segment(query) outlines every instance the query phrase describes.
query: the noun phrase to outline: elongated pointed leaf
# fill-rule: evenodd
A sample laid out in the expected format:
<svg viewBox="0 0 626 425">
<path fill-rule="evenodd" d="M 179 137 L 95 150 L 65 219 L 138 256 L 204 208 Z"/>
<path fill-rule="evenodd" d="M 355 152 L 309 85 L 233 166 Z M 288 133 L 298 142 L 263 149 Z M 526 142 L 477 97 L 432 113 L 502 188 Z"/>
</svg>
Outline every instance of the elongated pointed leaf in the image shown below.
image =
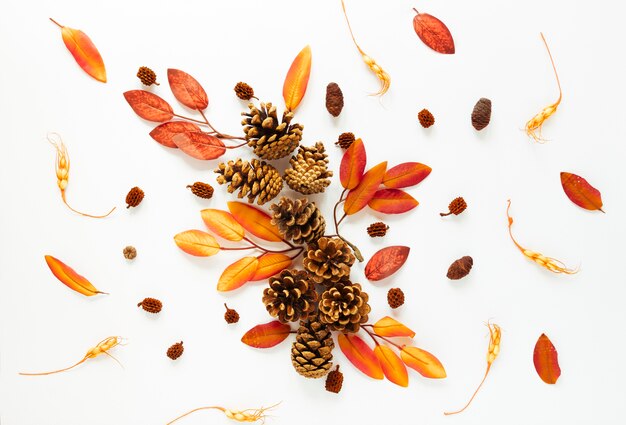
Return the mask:
<svg viewBox="0 0 626 425">
<path fill-rule="evenodd" d="M 245 344 L 255 348 L 269 348 L 277 345 L 283 341 L 289 336 L 291 329 L 288 324 L 283 324 L 278 321 L 273 321 L 268 323 L 257 325 L 245 333 L 241 340 Z"/>
<path fill-rule="evenodd" d="M 63 42 L 78 64 L 85 72 L 97 80 L 106 83 L 107 79 L 105 66 L 102 58 L 96 46 L 86 34 L 80 30 L 75 29 L 58 24 L 57 22 L 50 18 L 51 21 L 61 28 Z"/>
<path fill-rule="evenodd" d="M 410 251 L 410 248 L 405 246 L 390 246 L 377 251 L 368 262 L 365 268 L 365 274 L 369 281 L 378 281 L 390 276 L 399 270 L 406 261 Z"/>
<path fill-rule="evenodd" d="M 388 316 L 385 316 L 378 321 L 372 326 L 376 334 L 381 336 L 388 337 L 407 337 L 412 338 L 415 336 L 415 332 L 410 329 L 403 324 L 392 318 Z"/>
<path fill-rule="evenodd" d="M 344 212 L 348 215 L 354 214 L 364 208 L 373 197 L 381 183 L 387 167 L 387 162 L 385 161 L 373 167 L 368 171 L 367 171 L 358 185 L 348 193 L 344 206 Z"/>
<path fill-rule="evenodd" d="M 374 350 L 374 352 L 380 363 L 384 374 L 387 379 L 395 384 L 403 387 L 407 387 L 409 382 L 408 379 L 408 373 L 404 364 L 400 358 L 390 347 L 383 345 L 377 345 Z"/>
<path fill-rule="evenodd" d="M 423 376 L 432 379 L 444 379 L 447 375 L 443 366 L 439 360 L 435 356 L 428 352 L 419 348 L 410 346 L 404 346 L 401 351 L 401 359 L 407 366 L 415 370 Z"/>
<path fill-rule="evenodd" d="M 283 91 L 283 95 L 286 107 L 288 110 L 292 111 L 296 109 L 300 103 L 306 91 L 310 74 L 312 58 L 311 48 L 307 45 L 296 57 L 292 63 L 284 81 Z"/>
<path fill-rule="evenodd" d="M 124 93 L 124 96 L 126 100 L 137 115 L 146 120 L 156 122 L 163 122 L 171 120 L 173 117 L 173 109 L 165 100 L 154 94 L 144 90 L 132 90 Z"/>
<path fill-rule="evenodd" d="M 205 257 L 217 254 L 220 250 L 220 246 L 216 240 L 211 234 L 198 230 L 189 230 L 180 233 L 174 236 L 174 241 L 180 249 L 189 254 L 194 256 Z"/>
<path fill-rule="evenodd" d="M 258 259 L 255 257 L 244 257 L 230 265 L 226 268 L 220 277 L 217 286 L 217 291 L 230 291 L 239 288 L 252 279 L 257 269 L 258 263 Z"/>
<path fill-rule="evenodd" d="M 86 296 L 92 296 L 98 294 L 105 294 L 97 290 L 86 278 L 79 274 L 73 269 L 61 261 L 50 255 L 46 255 L 45 260 L 48 266 L 56 278 L 71 289 Z"/>
<path fill-rule="evenodd" d="M 354 334 L 338 334 L 338 343 L 341 350 L 346 357 L 355 367 L 368 376 L 375 379 L 384 379 L 384 374 L 380 362 L 370 347 L 358 336 Z"/>
<path fill-rule="evenodd" d="M 555 384 L 560 376 L 561 372 L 558 360 L 558 354 L 554 346 L 548 337 L 543 333 L 539 338 L 534 349 L 533 360 L 535 368 L 540 378 L 547 384 Z"/>
<path fill-rule="evenodd" d="M 361 181 L 363 177 L 366 164 L 366 153 L 365 146 L 360 138 L 353 142 L 343 155 L 340 167 L 340 179 L 342 186 L 346 189 L 353 189 L 357 187 Z"/>
<path fill-rule="evenodd" d="M 560 175 L 562 186 L 566 194 L 571 201 L 582 208 L 589 210 L 598 210 L 604 212 L 602 209 L 602 204 L 601 193 L 587 182 L 587 180 L 575 174 L 565 172 L 561 172 Z"/>
<path fill-rule="evenodd" d="M 437 52 L 444 54 L 454 54 L 455 52 L 454 40 L 449 30 L 445 24 L 437 18 L 425 13 L 420 13 L 414 9 L 417 14 L 414 18 L 413 22 L 414 30 L 423 43 Z"/>
<path fill-rule="evenodd" d="M 185 133 L 179 133 L 172 137 L 172 141 L 184 152 L 194 158 L 201 160 L 209 160 L 218 158 L 223 155 L 226 151 L 224 143 L 216 137 L 202 132 L 189 132 Z"/>
<path fill-rule="evenodd" d="M 170 87 L 177 100 L 189 108 L 197 110 L 205 110 L 208 106 L 208 97 L 205 91 L 195 78 L 183 71 L 175 69 L 168 69 L 167 74 Z"/>
<path fill-rule="evenodd" d="M 245 230 L 257 237 L 272 242 L 278 242 L 282 241 L 282 237 L 277 227 L 271 223 L 271 217 L 265 212 L 245 203 L 234 201 L 228 202 L 228 207 L 231 213 L 238 222 L 243 226 Z"/>
<path fill-rule="evenodd" d="M 388 170 L 385 175 L 382 182 L 386 187 L 398 189 L 413 186 L 418 184 L 426 178 L 432 171 L 431 167 L 417 162 L 407 162 L 398 165 Z"/>
<path fill-rule="evenodd" d="M 241 241 L 245 235 L 245 231 L 242 226 L 238 223 L 230 213 L 225 211 L 214 209 L 205 209 L 201 211 L 202 219 L 209 230 L 226 240 L 233 241 Z"/>
<path fill-rule="evenodd" d="M 266 279 L 275 275 L 281 271 L 287 268 L 291 265 L 292 261 L 290 257 L 281 253 L 265 253 L 260 257 L 256 272 L 250 280 L 253 281 L 257 281 Z"/>
<path fill-rule="evenodd" d="M 166 122 L 157 126 L 150 132 L 150 136 L 159 143 L 167 147 L 174 148 L 179 148 L 173 141 L 173 137 L 179 134 L 183 134 L 191 132 L 201 132 L 200 127 L 193 123 L 182 121 L 172 121 L 170 122 Z"/>
<path fill-rule="evenodd" d="M 407 212 L 419 205 L 419 202 L 413 198 L 410 194 L 398 189 L 382 189 L 377 191 L 367 205 L 374 210 L 386 214 L 399 214 Z"/>
</svg>

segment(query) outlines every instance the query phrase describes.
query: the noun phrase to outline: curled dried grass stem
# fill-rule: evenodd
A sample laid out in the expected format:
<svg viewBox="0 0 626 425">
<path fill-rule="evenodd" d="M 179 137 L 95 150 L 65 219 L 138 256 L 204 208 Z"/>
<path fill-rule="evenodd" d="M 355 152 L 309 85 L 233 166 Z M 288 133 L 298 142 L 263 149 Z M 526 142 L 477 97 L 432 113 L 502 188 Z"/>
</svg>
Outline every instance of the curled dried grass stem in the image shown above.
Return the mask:
<svg viewBox="0 0 626 425">
<path fill-rule="evenodd" d="M 167 425 L 170 425 L 179 420 L 198 411 L 214 409 L 223 412 L 228 418 L 238 422 L 246 422 L 250 423 L 259 421 L 263 424 L 268 416 L 264 413 L 281 403 L 276 404 L 265 408 L 253 409 L 247 409 L 239 411 L 237 410 L 232 410 L 219 406 L 207 406 L 196 408 L 182 415 L 167 423 Z"/>
</svg>

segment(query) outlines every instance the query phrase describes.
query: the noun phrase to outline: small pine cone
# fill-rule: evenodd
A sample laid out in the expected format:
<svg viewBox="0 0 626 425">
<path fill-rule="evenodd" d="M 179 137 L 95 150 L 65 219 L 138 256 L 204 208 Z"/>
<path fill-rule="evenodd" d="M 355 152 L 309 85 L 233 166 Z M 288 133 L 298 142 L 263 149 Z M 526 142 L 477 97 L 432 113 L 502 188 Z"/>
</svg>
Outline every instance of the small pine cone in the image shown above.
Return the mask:
<svg viewBox="0 0 626 425">
<path fill-rule="evenodd" d="M 285 172 L 285 180 L 288 186 L 293 190 L 303 194 L 314 194 L 324 192 L 326 187 L 331 183 L 329 178 L 333 176 L 333 172 L 328 170 L 327 166 L 329 161 L 323 143 L 317 142 L 313 147 L 300 147 L 297 154 L 290 159 L 291 168 L 288 168 Z"/>
<path fill-rule="evenodd" d="M 298 147 L 302 137 L 303 126 L 299 124 L 291 124 L 294 114 L 290 111 L 283 112 L 282 122 L 279 124 L 277 116 L 276 107 L 269 103 L 260 103 L 260 109 L 255 107 L 253 103 L 249 103 L 250 112 L 242 112 L 244 117 L 242 121 L 243 128 L 248 145 L 254 149 L 254 153 L 262 159 L 267 160 L 280 159 L 290 154 Z"/>
<path fill-rule="evenodd" d="M 228 307 L 225 302 L 224 305 L 226 309 L 224 316 L 225 321 L 229 324 L 233 324 L 238 322 L 240 318 L 240 317 L 237 311 L 233 309 L 228 308 Z"/>
<path fill-rule="evenodd" d="M 395 309 L 403 305 L 405 301 L 405 296 L 403 292 L 400 288 L 391 288 L 388 292 L 387 297 L 388 303 L 391 308 Z"/>
<path fill-rule="evenodd" d="M 355 135 L 351 132 L 344 132 L 338 136 L 338 141 L 334 144 L 336 145 L 343 149 L 348 149 L 352 144 L 355 140 Z"/>
<path fill-rule="evenodd" d="M 153 84 L 159 85 L 159 84 L 156 80 L 156 73 L 151 69 L 147 67 L 143 66 L 141 67 L 140 67 L 137 73 L 137 76 L 140 80 L 143 85 L 148 86 L 152 85 Z"/>
<path fill-rule="evenodd" d="M 173 344 L 173 345 L 169 347 L 167 351 L 167 355 L 170 359 L 175 360 L 179 358 L 183 353 L 184 352 L 183 341 L 181 341 L 181 342 Z"/>
<path fill-rule="evenodd" d="M 243 100 L 249 100 L 254 97 L 254 92 L 253 88 L 246 83 L 244 82 L 238 82 L 234 88 L 235 94 L 236 92 L 237 97 Z"/>
<path fill-rule="evenodd" d="M 343 94 L 340 88 L 337 83 L 332 82 L 327 85 L 326 94 L 326 109 L 331 115 L 335 117 L 339 116 L 341 112 L 344 105 L 344 101 Z"/>
<path fill-rule="evenodd" d="M 240 198 L 247 196 L 249 203 L 253 203 L 256 199 L 258 205 L 262 205 L 277 196 L 282 189 L 283 185 L 283 180 L 279 172 L 272 166 L 255 158 L 248 162 L 238 158 L 237 161 L 228 161 L 228 164 L 220 163 L 215 173 L 221 174 L 217 178 L 219 185 L 228 183 L 227 191 L 230 193 L 239 190 L 237 197 Z"/>
<path fill-rule="evenodd" d="M 433 115 L 429 110 L 425 109 L 422 109 L 418 114 L 418 118 L 421 125 L 425 128 L 431 127 L 435 122 L 435 119 Z"/>
<path fill-rule="evenodd" d="M 329 372 L 326 378 L 325 387 L 327 391 L 335 393 L 339 393 L 341 390 L 344 378 L 343 373 L 339 371 L 339 365 L 337 365 L 334 371 Z"/>
<path fill-rule="evenodd" d="M 132 259 L 136 258 L 137 254 L 136 248 L 135 248 L 132 246 L 126 246 L 123 250 L 123 254 L 125 258 L 129 260 L 134 260 Z"/>
<path fill-rule="evenodd" d="M 471 117 L 472 124 L 475 129 L 479 131 L 485 128 L 489 124 L 491 116 L 492 103 L 490 99 L 485 98 L 481 98 L 474 107 Z"/>
<path fill-rule="evenodd" d="M 457 280 L 467 276 L 470 272 L 473 265 L 473 258 L 469 256 L 465 256 L 453 262 L 450 266 L 447 273 L 447 277 L 452 280 Z"/>
<path fill-rule="evenodd" d="M 273 212 L 272 223 L 277 226 L 280 232 L 286 240 L 291 240 L 297 244 L 311 243 L 316 241 L 325 233 L 325 219 L 321 212 L 314 202 L 309 202 L 306 198 L 294 200 L 283 196 L 278 204 L 272 204 L 270 208 Z"/>
<path fill-rule="evenodd" d="M 133 207 L 137 207 L 142 201 L 144 197 L 144 191 L 138 187 L 133 187 L 128 193 L 126 197 L 127 208 Z"/>
<path fill-rule="evenodd" d="M 284 269 L 278 276 L 269 278 L 269 287 L 264 290 L 262 300 L 269 314 L 273 317 L 277 318 L 281 323 L 296 322 L 301 319 L 304 320 L 315 310 L 315 306 L 318 296 L 315 290 L 315 285 L 306 271 L 293 269 Z"/>
<path fill-rule="evenodd" d="M 332 352 L 334 344 L 330 330 L 314 316 L 310 316 L 308 320 L 304 321 L 300 321 L 300 326 L 297 331 L 296 338 L 292 345 L 291 354 L 292 363 L 296 371 L 301 375 L 307 378 L 319 378 L 325 376 L 331 370 L 333 357 Z"/>
<path fill-rule="evenodd" d="M 160 300 L 153 298 L 145 298 L 144 300 L 140 302 L 137 306 L 142 308 L 146 311 L 154 314 L 159 313 L 162 309 L 162 303 Z"/>
<path fill-rule="evenodd" d="M 196 182 L 192 185 L 187 185 L 186 187 L 191 189 L 192 193 L 200 198 L 209 199 L 213 196 L 214 190 L 212 186 L 206 183 L 200 182 Z"/>
<path fill-rule="evenodd" d="M 367 322 L 371 309 L 368 303 L 369 298 L 368 294 L 362 291 L 360 284 L 347 281 L 343 281 L 331 287 L 322 293 L 318 306 L 319 310 L 319 318 L 321 322 L 327 324 L 329 329 L 349 333 L 354 333 L 359 331 L 361 324 Z"/>
<path fill-rule="evenodd" d="M 448 207 L 449 208 L 449 212 L 445 213 L 440 213 L 440 216 L 447 216 L 452 214 L 457 215 L 461 214 L 467 207 L 467 204 L 463 197 L 458 197 L 451 201 L 451 202 Z"/>
<path fill-rule="evenodd" d="M 312 279 L 317 283 L 331 285 L 345 278 L 349 278 L 351 266 L 354 264 L 355 257 L 350 247 L 341 238 L 336 238 L 320 237 L 317 242 L 308 245 L 306 254 L 303 260 L 303 266 L 310 274 Z"/>
<path fill-rule="evenodd" d="M 368 235 L 373 238 L 374 237 L 381 237 L 385 236 L 387 231 L 389 228 L 389 226 L 382 222 L 375 222 L 368 226 L 367 231 Z"/>
</svg>

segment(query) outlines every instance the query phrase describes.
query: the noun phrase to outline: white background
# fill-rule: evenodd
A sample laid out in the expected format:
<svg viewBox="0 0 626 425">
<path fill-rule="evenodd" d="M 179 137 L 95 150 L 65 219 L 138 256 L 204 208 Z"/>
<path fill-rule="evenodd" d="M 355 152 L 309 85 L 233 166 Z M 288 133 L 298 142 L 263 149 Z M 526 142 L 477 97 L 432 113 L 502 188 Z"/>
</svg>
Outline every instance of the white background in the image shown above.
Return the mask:
<svg viewBox="0 0 626 425">
<path fill-rule="evenodd" d="M 625 151 L 624 102 L 623 7 L 614 1 L 582 2 L 550 1 L 347 1 L 347 7 L 358 42 L 392 77 L 391 91 L 381 99 L 366 96 L 379 88 L 349 38 L 339 1 L 297 2 L 288 1 L 88 2 L 10 2 L 0 14 L 0 114 L 2 124 L 0 277 L 1 281 L 0 422 L 4 425 L 77 424 L 161 424 L 194 407 L 213 404 L 234 408 L 266 406 L 281 401 L 270 424 L 367 423 L 478 424 L 623 423 L 626 369 L 623 257 L 625 232 L 622 165 Z M 409 262 L 388 281 L 367 283 L 358 264 L 352 274 L 371 296 L 372 321 L 389 314 L 416 330 L 416 344 L 436 355 L 446 367 L 448 379 L 429 381 L 411 370 L 409 389 L 368 379 L 349 364 L 337 348 L 335 357 L 346 377 L 340 395 L 325 392 L 322 380 L 306 380 L 295 373 L 289 359 L 289 343 L 261 352 L 239 342 L 246 329 L 269 320 L 260 299 L 264 283 L 254 283 L 225 296 L 214 289 L 222 269 L 237 257 L 226 253 L 200 260 L 180 252 L 171 238 L 180 231 L 203 227 L 198 211 L 204 208 L 223 208 L 231 198 L 221 186 L 210 201 L 194 198 L 184 186 L 198 180 L 213 182 L 217 161 L 201 162 L 159 145 L 147 136 L 153 125 L 136 117 L 121 94 L 141 87 L 134 74 L 140 65 L 152 66 L 162 84 L 154 91 L 172 103 L 176 111 L 191 114 L 175 101 L 166 84 L 166 68 L 180 68 L 197 77 L 210 95 L 209 117 L 220 130 L 240 135 L 239 113 L 247 108 L 231 91 L 237 81 L 248 81 L 261 99 L 283 106 L 281 83 L 293 58 L 306 43 L 312 46 L 313 66 L 308 90 L 295 118 L 305 126 L 304 145 L 324 140 L 336 173 L 341 153 L 332 143 L 342 131 L 352 131 L 365 140 L 370 166 L 387 159 L 391 165 L 410 160 L 431 165 L 433 173 L 410 192 L 421 205 L 406 216 L 379 217 L 367 210 L 347 220 L 342 232 L 360 246 L 367 259 L 383 245 L 410 245 Z M 81 71 L 63 45 L 59 31 L 47 17 L 86 32 L 101 50 L 110 82 L 99 84 Z M 68 198 L 76 208 L 97 214 L 117 206 L 111 217 L 101 221 L 77 216 L 61 204 L 54 173 L 54 150 L 44 139 L 51 130 L 62 134 L 72 159 Z M 421 43 L 412 29 L 413 7 L 441 18 L 455 35 L 456 55 L 437 55 Z M 543 129 L 550 143 L 535 145 L 522 131 L 525 121 L 557 98 L 556 84 L 539 32 L 544 30 L 559 68 L 564 92 L 563 104 Z M 558 178 L 561 170 L 580 174 L 602 191 L 606 214 L 581 210 L 565 197 Z M 507 236 L 506 199 L 513 200 L 514 232 L 523 245 L 582 268 L 576 276 L 553 275 L 525 259 Z M 45 253 L 61 258 L 110 295 L 88 299 L 69 290 L 52 276 L 43 259 Z M 112 351 L 124 368 L 103 355 L 68 373 L 43 377 L 19 377 L 17 371 L 46 371 L 77 362 L 88 348 L 109 335 L 124 335 L 130 343 Z M 562 375 L 554 387 L 542 383 L 531 362 L 534 343 L 544 331 L 558 349 Z M 483 375 L 488 342 L 487 319 L 503 328 L 501 354 L 473 405 L 462 415 L 444 418 L 443 412 L 463 407 Z M 470 126 L 470 110 L 481 96 L 493 100 L 492 124 L 479 134 Z M 325 86 L 333 80 L 343 88 L 346 108 L 336 120 L 324 108 Z M 453 283 L 444 276 L 450 262 L 470 254 L 476 263 L 468 278 Z M 314 198 L 329 217 L 340 190 L 337 175 L 327 193 Z M 462 194 L 470 206 L 460 217 L 439 218 L 450 200 Z M 392 227 L 386 239 L 370 240 L 364 227 L 381 217 Z M 124 195 L 135 184 L 146 191 L 145 201 L 135 210 L 124 209 Z M 163 300 L 164 311 L 150 317 L 135 306 L 146 295 Z M 386 303 L 386 291 L 400 286 L 406 294 L 406 305 L 392 313 Z M 200 412 L 180 424 L 228 423 L 218 412 Z M 425 106 L 435 114 L 437 124 L 427 131 L 418 126 L 415 114 Z M 224 300 L 241 313 L 241 322 L 231 327 L 223 322 Z M 168 346 L 183 339 L 186 353 L 174 363 L 164 355 Z M 128 263 L 120 252 L 128 243 L 138 247 L 138 259 Z M 247 148 L 229 155 L 252 156 Z"/>
</svg>

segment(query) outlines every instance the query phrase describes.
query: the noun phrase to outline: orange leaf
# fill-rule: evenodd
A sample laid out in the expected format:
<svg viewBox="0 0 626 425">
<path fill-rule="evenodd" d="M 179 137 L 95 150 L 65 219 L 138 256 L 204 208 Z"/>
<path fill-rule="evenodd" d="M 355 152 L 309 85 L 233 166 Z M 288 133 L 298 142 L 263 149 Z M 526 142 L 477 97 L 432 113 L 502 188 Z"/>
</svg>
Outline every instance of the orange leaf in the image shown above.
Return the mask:
<svg viewBox="0 0 626 425">
<path fill-rule="evenodd" d="M 310 46 L 308 45 L 301 50 L 292 63 L 284 81 L 283 91 L 283 95 L 286 107 L 288 110 L 292 111 L 296 109 L 300 103 L 306 91 L 309 79 L 311 67 L 312 55 Z"/>
<path fill-rule="evenodd" d="M 449 30 L 445 24 L 437 18 L 425 13 L 420 13 L 415 9 L 414 9 L 417 14 L 414 18 L 413 23 L 414 29 L 419 38 L 430 48 L 442 54 L 454 54 L 455 52 L 454 40 Z"/>
<path fill-rule="evenodd" d="M 385 377 L 390 381 L 402 387 L 408 387 L 408 375 L 406 367 L 398 355 L 394 353 L 390 347 L 383 345 L 377 345 L 374 350 L 374 352 L 380 363 Z"/>
<path fill-rule="evenodd" d="M 363 177 L 366 164 L 366 155 L 365 146 L 360 138 L 353 142 L 343 155 L 340 167 L 340 179 L 342 186 L 346 189 L 353 189 L 359 185 Z"/>
<path fill-rule="evenodd" d="M 571 201 L 582 208 L 589 210 L 598 210 L 604 212 L 602 209 L 602 204 L 601 193 L 587 182 L 584 178 L 574 174 L 565 172 L 561 172 L 560 175 L 562 185 L 566 194 Z"/>
<path fill-rule="evenodd" d="M 554 346 L 548 337 L 543 333 L 539 338 L 534 349 L 533 360 L 535 368 L 538 374 L 543 381 L 548 384 L 555 384 L 560 376 L 561 372 L 558 361 L 558 354 Z"/>
<path fill-rule="evenodd" d="M 63 42 L 81 68 L 92 77 L 99 81 L 106 83 L 107 79 L 105 66 L 102 58 L 97 48 L 88 36 L 80 30 L 67 27 L 61 25 L 51 18 L 50 20 L 61 28 Z"/>
<path fill-rule="evenodd" d="M 245 333 L 241 340 L 244 343 L 255 348 L 269 348 L 278 344 L 287 338 L 291 331 L 291 327 L 287 324 L 283 324 L 278 321 L 273 321 L 268 323 L 258 325 L 252 328 Z"/>
<path fill-rule="evenodd" d="M 172 139 L 178 134 L 192 132 L 201 132 L 200 127 L 193 123 L 181 121 L 173 121 L 161 124 L 156 127 L 150 132 L 150 136 L 159 143 L 167 147 L 174 148 L 179 148 Z"/>
<path fill-rule="evenodd" d="M 252 279 L 257 269 L 259 261 L 256 257 L 244 257 L 230 265 L 225 269 L 219 279 L 217 286 L 217 291 L 230 291 L 239 288 Z"/>
<path fill-rule="evenodd" d="M 243 239 L 245 232 L 243 228 L 234 218 L 229 212 L 215 209 L 205 209 L 201 211 L 202 219 L 207 227 L 215 234 L 229 241 L 239 241 Z"/>
<path fill-rule="evenodd" d="M 388 337 L 407 337 L 412 338 L 415 336 L 415 332 L 410 329 L 403 324 L 388 316 L 381 319 L 374 324 L 373 328 L 376 334 L 381 336 Z"/>
<path fill-rule="evenodd" d="M 344 212 L 348 215 L 354 214 L 366 206 L 374 195 L 381 183 L 387 167 L 387 162 L 385 161 L 371 168 L 363 177 L 359 184 L 348 193 L 344 206 Z"/>
<path fill-rule="evenodd" d="M 382 189 L 377 191 L 367 205 L 372 209 L 379 212 L 387 214 L 398 214 L 407 212 L 419 205 L 419 202 L 413 198 L 410 194 L 398 189 Z"/>
<path fill-rule="evenodd" d="M 190 75 L 181 70 L 173 69 L 168 69 L 167 73 L 170 87 L 176 99 L 184 105 L 192 109 L 199 110 L 203 110 L 208 107 L 208 98 L 206 92 L 198 82 Z"/>
<path fill-rule="evenodd" d="M 382 368 L 379 361 L 373 351 L 359 336 L 352 334 L 338 334 L 338 343 L 341 350 L 346 357 L 355 367 L 368 376 L 375 379 L 383 379 L 384 376 Z"/>
<path fill-rule="evenodd" d="M 180 249 L 189 254 L 195 256 L 205 257 L 214 255 L 218 253 L 220 249 L 220 246 L 216 240 L 211 234 L 198 230 L 189 230 L 180 233 L 174 236 L 174 241 Z"/>
<path fill-rule="evenodd" d="M 415 370 L 423 376 L 428 378 L 437 379 L 445 378 L 447 375 L 443 366 L 437 358 L 427 351 L 411 346 L 404 346 L 401 351 L 401 357 L 403 362 L 408 366 Z"/>
<path fill-rule="evenodd" d="M 385 175 L 382 182 L 386 187 L 398 189 L 413 186 L 418 184 L 426 178 L 432 171 L 431 167 L 417 162 L 407 162 L 398 165 L 388 170 Z"/>
<path fill-rule="evenodd" d="M 173 136 L 172 140 L 182 151 L 196 159 L 205 160 L 215 159 L 223 155 L 226 150 L 224 143 L 216 137 L 203 132 L 185 132 Z"/>
<path fill-rule="evenodd" d="M 158 96 L 145 90 L 132 90 L 124 93 L 124 97 L 136 114 L 147 121 L 162 122 L 169 121 L 173 116 L 173 110 L 167 102 Z"/>
<path fill-rule="evenodd" d="M 266 279 L 274 275 L 287 268 L 291 265 L 292 261 L 290 257 L 284 254 L 278 253 L 265 253 L 260 257 L 256 272 L 250 280 L 253 281 L 257 281 Z"/>
<path fill-rule="evenodd" d="M 272 242 L 278 242 L 282 241 L 282 237 L 277 227 L 271 223 L 271 217 L 266 213 L 248 204 L 236 201 L 228 202 L 228 207 L 231 213 L 234 217 L 244 228 L 246 230 L 257 237 Z"/>
<path fill-rule="evenodd" d="M 381 280 L 395 273 L 406 261 L 410 251 L 410 248 L 405 246 L 390 246 L 377 251 L 368 262 L 365 268 L 365 276 L 371 281 L 376 281 Z"/>
<path fill-rule="evenodd" d="M 99 291 L 84 277 L 79 274 L 70 267 L 61 261 L 47 254 L 45 258 L 47 264 L 56 278 L 71 289 L 84 295 L 91 296 L 98 294 L 106 294 L 106 293 Z"/>
</svg>

